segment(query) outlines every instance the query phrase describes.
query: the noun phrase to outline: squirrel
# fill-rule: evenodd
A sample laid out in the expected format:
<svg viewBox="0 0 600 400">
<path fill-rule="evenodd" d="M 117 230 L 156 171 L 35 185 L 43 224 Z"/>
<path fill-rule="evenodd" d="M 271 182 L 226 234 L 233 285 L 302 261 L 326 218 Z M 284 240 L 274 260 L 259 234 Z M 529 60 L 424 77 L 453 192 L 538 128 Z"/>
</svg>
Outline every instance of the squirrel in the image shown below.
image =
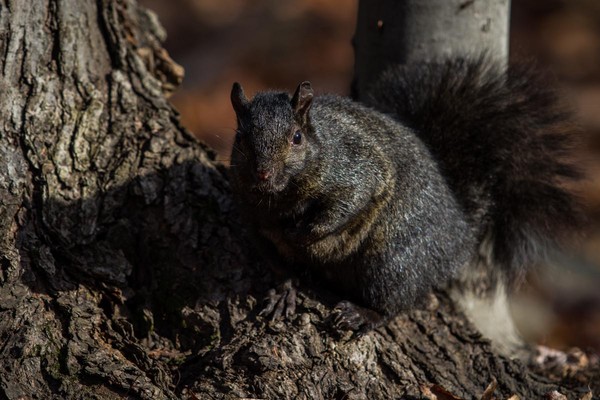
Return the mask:
<svg viewBox="0 0 600 400">
<path fill-rule="evenodd" d="M 570 233 L 579 232 L 586 223 L 579 198 L 566 187 L 583 176 L 573 157 L 577 131 L 567 110 L 560 105 L 559 96 L 527 68 L 502 67 L 483 57 L 467 57 L 419 65 L 394 65 L 384 72 L 363 99 L 364 104 L 334 95 L 315 95 L 309 82 L 300 83 L 293 95 L 277 91 L 260 92 L 249 101 L 239 83 L 233 83 L 231 98 L 238 125 L 231 157 L 230 181 L 242 215 L 264 241 L 273 246 L 286 263 L 300 271 L 306 269 L 345 299 L 334 308 L 333 324 L 338 328 L 364 332 L 417 305 L 434 288 L 450 286 L 482 296 L 498 287 L 511 287 L 523 277 L 528 267 L 568 240 Z"/>
</svg>

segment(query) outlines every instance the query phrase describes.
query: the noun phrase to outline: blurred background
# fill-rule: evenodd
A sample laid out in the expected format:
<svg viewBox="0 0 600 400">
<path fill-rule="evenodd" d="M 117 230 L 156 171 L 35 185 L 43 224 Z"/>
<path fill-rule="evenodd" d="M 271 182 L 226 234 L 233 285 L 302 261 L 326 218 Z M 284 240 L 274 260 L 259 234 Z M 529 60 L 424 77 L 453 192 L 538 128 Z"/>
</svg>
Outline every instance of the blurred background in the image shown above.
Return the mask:
<svg viewBox="0 0 600 400">
<path fill-rule="evenodd" d="M 358 0 L 169 0 L 139 0 L 142 4 L 156 12 L 168 33 L 166 47 L 173 59 L 185 68 L 185 80 L 171 100 L 180 113 L 183 125 L 218 152 L 220 160 L 227 164 L 235 126 L 235 118 L 228 98 L 232 82 L 240 81 L 249 95 L 266 88 L 279 88 L 291 91 L 303 80 L 310 79 L 316 91 L 348 94 L 353 71 L 353 51 L 350 43 L 354 30 Z M 590 137 L 588 145 L 594 155 L 593 178 L 586 182 L 583 192 L 594 221 L 600 221 L 600 91 L 600 0 L 513 0 L 511 15 L 511 60 L 534 58 L 557 77 L 580 116 L 580 120 Z M 541 269 L 516 296 L 513 309 L 521 330 L 529 339 L 551 347 L 566 349 L 576 346 L 591 353 L 600 354 L 600 223 L 596 223 L 596 230 L 581 253 Z"/>
</svg>

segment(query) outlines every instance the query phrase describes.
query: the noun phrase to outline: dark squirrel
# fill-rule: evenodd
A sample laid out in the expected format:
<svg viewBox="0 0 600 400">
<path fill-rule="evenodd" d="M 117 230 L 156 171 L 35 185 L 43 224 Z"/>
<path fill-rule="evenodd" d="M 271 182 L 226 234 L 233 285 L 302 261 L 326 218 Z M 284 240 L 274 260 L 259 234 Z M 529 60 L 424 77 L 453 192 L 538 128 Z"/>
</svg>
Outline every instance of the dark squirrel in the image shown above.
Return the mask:
<svg viewBox="0 0 600 400">
<path fill-rule="evenodd" d="M 361 104 L 339 96 L 315 96 L 309 82 L 300 83 L 294 95 L 273 91 L 258 93 L 250 102 L 237 82 L 233 86 L 231 98 L 237 117 L 238 127 L 231 159 L 231 183 L 243 216 L 260 235 L 273 245 L 290 266 L 308 269 L 330 289 L 352 302 L 342 302 L 336 309 L 336 323 L 343 328 L 366 330 L 405 310 L 410 309 L 431 290 L 457 280 L 469 285 L 468 268 L 484 269 L 487 288 L 503 281 L 509 285 L 523 275 L 527 267 L 561 244 L 570 232 L 578 231 L 585 222 L 578 200 L 564 185 L 582 176 L 571 159 L 575 130 L 568 113 L 559 105 L 558 96 L 527 69 L 501 68 L 483 57 L 423 65 L 395 66 L 383 74 Z"/>
</svg>

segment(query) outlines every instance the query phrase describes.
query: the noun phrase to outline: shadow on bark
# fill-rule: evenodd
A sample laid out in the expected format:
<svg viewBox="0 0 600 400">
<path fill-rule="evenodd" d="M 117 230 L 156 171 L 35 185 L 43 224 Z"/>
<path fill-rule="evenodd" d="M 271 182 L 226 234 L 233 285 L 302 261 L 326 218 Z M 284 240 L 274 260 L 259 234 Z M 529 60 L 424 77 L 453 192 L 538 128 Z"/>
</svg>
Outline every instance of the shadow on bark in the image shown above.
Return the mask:
<svg viewBox="0 0 600 400">
<path fill-rule="evenodd" d="M 148 374 L 155 385 L 168 393 L 176 384 L 173 377 L 181 369 L 178 365 L 231 338 L 234 334 L 227 304 L 243 303 L 238 306 L 251 314 L 253 305 L 249 292 L 263 291 L 256 261 L 249 253 L 226 191 L 222 170 L 188 161 L 156 173 L 138 177 L 128 184 L 107 191 L 101 195 L 69 204 L 51 199 L 32 199 L 31 208 L 21 210 L 17 218 L 22 225 L 16 233 L 16 246 L 20 255 L 19 271 L 7 262 L 2 270 L 3 286 L 0 295 L 1 311 L 28 323 L 18 326 L 4 344 L 5 350 L 14 349 L 14 359 L 3 361 L 5 370 L 0 379 L 10 398 L 30 392 L 24 385 L 38 373 L 44 375 L 49 390 L 67 390 L 62 381 L 69 377 L 78 377 L 88 384 L 108 383 L 110 388 L 123 395 L 129 380 Z M 27 368 L 16 367 L 24 358 L 40 360 Z M 136 372 L 123 373 L 127 363 Z M 41 319 L 38 313 L 42 310 L 49 315 Z M 113 374 L 120 369 L 124 375 L 120 378 Z M 10 391 L 11 383 L 19 383 Z"/>
<path fill-rule="evenodd" d="M 261 297 L 275 281 L 249 248 L 230 198 L 222 169 L 187 160 L 156 173 L 139 176 L 128 183 L 95 196 L 68 204 L 50 199 L 36 208 L 35 204 L 20 218 L 26 222 L 16 235 L 21 258 L 21 281 L 28 289 L 0 293 L 3 314 L 10 311 L 29 321 L 10 336 L 4 347 L 14 350 L 14 359 L 3 361 L 2 386 L 8 398 L 43 394 L 77 398 L 118 396 L 136 398 L 248 398 L 382 398 L 386 397 L 421 398 L 433 387 L 466 398 L 479 397 L 494 378 L 499 382 L 497 390 L 504 398 L 516 393 L 526 398 L 535 398 L 561 387 L 528 371 L 524 365 L 495 354 L 487 342 L 454 309 L 443 293 L 431 298 L 426 308 L 414 311 L 360 339 L 332 337 L 324 322 L 336 297 L 322 291 L 312 292 L 304 286 L 299 301 L 298 314 L 290 321 L 270 322 L 256 316 Z M 34 379 L 36 386 L 25 385 Z"/>
</svg>

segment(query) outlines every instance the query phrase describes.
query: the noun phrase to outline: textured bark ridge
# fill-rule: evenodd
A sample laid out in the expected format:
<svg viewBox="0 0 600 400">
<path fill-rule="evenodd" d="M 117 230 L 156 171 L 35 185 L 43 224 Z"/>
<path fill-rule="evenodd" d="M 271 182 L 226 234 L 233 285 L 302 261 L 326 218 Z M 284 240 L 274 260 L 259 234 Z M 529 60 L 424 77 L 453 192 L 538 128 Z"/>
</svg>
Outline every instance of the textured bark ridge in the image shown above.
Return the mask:
<svg viewBox="0 0 600 400">
<path fill-rule="evenodd" d="M 0 0 L 0 398 L 80 399 L 101 398 L 337 398 L 341 399 L 392 398 L 447 398 L 444 394 L 477 399 L 495 378 L 499 399 L 515 394 L 529 400 L 556 389 L 577 399 L 594 380 L 583 373 L 562 384 L 529 372 L 521 363 L 498 356 L 442 295 L 432 299 L 428 307 L 401 317 L 388 326 L 357 340 L 330 336 L 324 322 L 333 301 L 302 286 L 298 315 L 292 321 L 269 323 L 257 316 L 259 300 L 274 280 L 251 251 L 231 201 L 224 168 L 215 161 L 213 153 L 186 133 L 166 98 L 182 79 L 183 73 L 160 46 L 165 34 L 154 15 L 128 0 L 68 0 L 28 1 Z"/>
</svg>

